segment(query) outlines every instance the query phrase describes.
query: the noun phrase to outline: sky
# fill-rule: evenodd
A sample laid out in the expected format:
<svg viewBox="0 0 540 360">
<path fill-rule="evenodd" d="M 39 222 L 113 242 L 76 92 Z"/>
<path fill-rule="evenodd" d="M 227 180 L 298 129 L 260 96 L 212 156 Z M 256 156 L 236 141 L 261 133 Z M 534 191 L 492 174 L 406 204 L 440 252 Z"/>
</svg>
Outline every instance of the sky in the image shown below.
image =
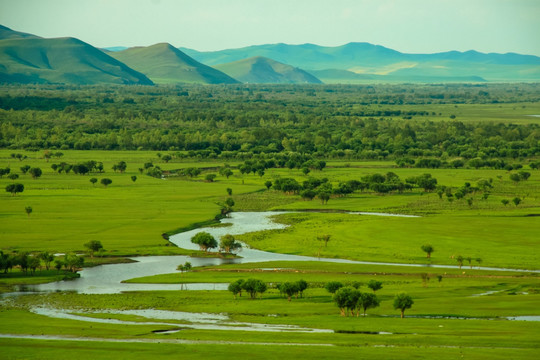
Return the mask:
<svg viewBox="0 0 540 360">
<path fill-rule="evenodd" d="M 351 42 L 367 42 L 388 47 L 405 53 L 430 53 L 454 50 L 463 51 L 472 50 L 503 53 L 513 52 L 540 56 L 540 0 L 240 0 L 0 0 L 0 24 L 15 30 L 34 34 L 43 37 L 75 37 L 98 47 L 125 46 L 146 46 L 161 42 L 202 51 L 212 51 L 253 45 L 278 43 L 297 44 L 311 43 L 326 46 L 338 46 Z"/>
</svg>

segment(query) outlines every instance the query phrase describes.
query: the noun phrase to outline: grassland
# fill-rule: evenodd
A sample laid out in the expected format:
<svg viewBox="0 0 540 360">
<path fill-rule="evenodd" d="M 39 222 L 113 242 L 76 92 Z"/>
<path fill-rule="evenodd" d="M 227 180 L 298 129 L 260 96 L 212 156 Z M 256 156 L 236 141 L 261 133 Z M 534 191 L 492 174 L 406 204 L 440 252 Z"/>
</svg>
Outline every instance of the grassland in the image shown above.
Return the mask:
<svg viewBox="0 0 540 360">
<path fill-rule="evenodd" d="M 274 262 L 259 264 L 241 264 L 202 268 L 180 275 L 176 273 L 132 280 L 157 283 L 226 283 L 241 278 L 259 278 L 270 284 L 304 279 L 311 284 L 304 297 L 288 302 L 273 288 L 260 299 L 250 300 L 244 297 L 237 300 L 227 291 L 179 291 L 137 292 L 109 295 L 89 295 L 69 293 L 34 294 L 9 299 L 0 304 L 0 334 L 52 336 L 57 340 L 0 338 L 4 358 L 60 358 L 74 357 L 98 359 L 111 357 L 170 357 L 182 353 L 187 359 L 240 357 L 281 358 L 315 357 L 322 358 L 452 358 L 461 357 L 479 359 L 509 358 L 532 359 L 538 354 L 538 322 L 506 321 L 507 316 L 539 315 L 540 285 L 537 274 L 500 272 L 471 269 L 466 261 L 462 269 L 415 268 L 311 262 L 299 263 Z M 281 177 L 307 178 L 299 170 L 269 169 L 264 176 L 235 174 L 228 179 L 219 175 L 213 183 L 203 181 L 205 173 L 217 173 L 223 162 L 160 161 L 155 152 L 64 151 L 62 159 L 43 159 L 43 152 L 23 152 L 28 158 L 20 162 L 9 155 L 15 151 L 1 150 L 0 168 L 10 167 L 26 190 L 14 196 L 6 192 L 0 195 L 0 248 L 6 251 L 84 251 L 83 244 L 90 240 L 101 240 L 108 256 L 136 254 L 180 254 L 186 252 L 169 244 L 160 234 L 214 219 L 227 195 L 226 188 L 233 188 L 234 210 L 284 210 L 375 211 L 420 215 L 416 218 L 379 217 L 338 213 L 296 213 L 277 216 L 278 221 L 292 225 L 284 230 L 246 234 L 238 238 L 254 247 L 270 251 L 374 261 L 428 263 L 419 246 L 430 242 L 435 248 L 431 263 L 456 265 L 455 255 L 481 257 L 483 266 L 540 269 L 540 259 L 537 253 L 540 225 L 533 215 L 540 213 L 540 172 L 526 168 L 533 175 L 525 182 L 514 184 L 505 170 L 443 169 L 399 169 L 392 162 L 329 161 L 327 168 L 309 175 L 335 182 L 358 179 L 367 174 L 393 172 L 402 178 L 430 172 L 440 184 L 455 187 L 491 178 L 495 184 L 487 201 L 475 193 L 472 206 L 462 200 L 451 203 L 433 193 L 415 191 L 389 195 L 359 192 L 321 204 L 319 200 L 305 201 L 298 196 L 265 189 L 263 182 Z M 335 330 L 330 334 L 302 333 L 278 333 L 185 329 L 175 334 L 161 335 L 152 331 L 171 329 L 170 325 L 129 325 L 89 323 L 73 320 L 44 317 L 29 311 L 36 306 L 58 307 L 78 313 L 93 309 L 156 309 L 195 312 L 226 313 L 233 321 L 266 324 L 284 324 Z M 383 281 L 383 289 L 377 292 L 382 306 L 368 311 L 369 317 L 343 317 L 322 285 L 330 280 L 364 283 L 373 278 Z M 207 168 L 197 178 L 171 177 L 164 180 L 139 174 L 138 168 L 150 160 L 165 170 L 193 167 Z M 76 163 L 88 160 L 104 161 L 105 174 L 58 174 L 49 167 L 54 162 Z M 400 291 L 407 291 L 416 301 L 403 321 L 392 307 L 393 296 Z M 35 180 L 17 170 L 25 164 L 42 168 L 44 174 Z M 110 167 L 122 160 L 129 164 L 126 173 L 114 173 Z M 517 196 L 524 200 L 519 206 L 501 204 L 501 200 Z M 113 179 L 108 187 L 88 182 L 91 177 Z M 333 235 L 327 247 L 315 238 L 324 232 Z M 37 276 L 27 282 L 57 281 L 52 272 L 47 279 Z M 420 274 L 427 271 L 431 280 L 424 284 Z M 4 177 L 0 179 L 1 188 L 14 181 Z M 19 281 L 1 278 L 6 287 Z M 24 211 L 26 205 L 34 208 L 29 217 Z M 388 332 L 393 334 L 377 335 L 362 332 Z M 67 338 L 83 338 L 84 342 L 71 341 Z M 122 320 L 142 321 L 134 316 Z M 179 341 L 196 341 L 190 345 Z M 271 342 L 275 345 L 256 345 Z"/>
</svg>

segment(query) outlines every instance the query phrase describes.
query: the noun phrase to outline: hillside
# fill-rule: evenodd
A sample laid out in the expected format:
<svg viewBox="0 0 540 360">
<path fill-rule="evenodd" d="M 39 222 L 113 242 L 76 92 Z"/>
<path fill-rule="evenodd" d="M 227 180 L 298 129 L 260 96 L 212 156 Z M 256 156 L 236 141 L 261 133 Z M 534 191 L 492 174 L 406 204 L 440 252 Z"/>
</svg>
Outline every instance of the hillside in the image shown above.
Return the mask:
<svg viewBox="0 0 540 360">
<path fill-rule="evenodd" d="M 0 25 L 0 39 L 5 39 L 26 38 L 39 38 L 38 36 L 31 34 L 15 31 L 7 27 Z"/>
<path fill-rule="evenodd" d="M 133 84 L 149 85 L 153 83 L 145 76 L 137 72 L 90 45 L 74 38 L 45 39 L 34 37 L 21 37 L 17 38 L 12 36 L 11 38 L 0 40 L 0 83 L 12 82 L 21 83 L 58 83 L 81 84 L 98 84 L 102 83 L 119 84 Z"/>
<path fill-rule="evenodd" d="M 132 68 L 143 73 L 156 83 L 192 83 L 215 84 L 230 84 L 239 82 L 229 76 L 211 67 L 202 64 L 188 56 L 181 51 L 167 43 L 161 43 L 146 47 L 136 47 L 116 52 L 109 52 L 108 54 Z"/>
<path fill-rule="evenodd" d="M 486 54 L 473 51 L 461 52 L 455 51 L 431 54 L 406 54 L 382 46 L 365 43 L 350 43 L 342 46 L 326 47 L 310 44 L 297 45 L 277 44 L 262 45 L 211 52 L 200 52 L 188 49 L 183 49 L 187 54 L 204 63 L 212 66 L 256 56 L 262 56 L 309 71 L 335 69 L 362 75 L 381 75 L 380 81 L 417 81 L 421 82 L 440 81 L 461 81 L 465 79 L 480 79 L 490 81 L 540 81 L 540 57 L 516 54 Z M 359 77 L 352 75 L 342 81 L 355 83 L 364 80 L 364 76 Z"/>
<path fill-rule="evenodd" d="M 259 56 L 241 60 L 225 64 L 216 65 L 215 67 L 232 77 L 246 83 L 269 83 L 294 84 L 317 83 L 322 83 L 319 79 L 307 72 L 298 68 L 275 61 L 271 59 Z"/>
</svg>

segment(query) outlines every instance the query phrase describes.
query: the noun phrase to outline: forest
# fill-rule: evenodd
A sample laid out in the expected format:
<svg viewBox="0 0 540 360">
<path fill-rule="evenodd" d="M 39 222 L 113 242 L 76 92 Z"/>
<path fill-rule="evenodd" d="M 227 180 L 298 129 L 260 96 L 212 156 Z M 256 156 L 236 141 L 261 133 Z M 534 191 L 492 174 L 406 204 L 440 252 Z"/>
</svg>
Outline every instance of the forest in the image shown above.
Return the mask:
<svg viewBox="0 0 540 360">
<path fill-rule="evenodd" d="M 32 150 L 145 150 L 168 151 L 179 158 L 249 159 L 257 155 L 263 158 L 280 153 L 309 154 L 317 158 L 400 160 L 402 166 L 414 166 L 421 158 L 437 158 L 443 162 L 439 166 L 455 166 L 446 159 L 476 160 L 473 166 L 504 167 L 514 159 L 535 157 L 540 154 L 540 127 L 536 117 L 540 93 L 539 84 L 435 84 L 431 85 L 303 85 L 127 86 L 13 85 L 0 87 L 0 148 Z"/>
</svg>

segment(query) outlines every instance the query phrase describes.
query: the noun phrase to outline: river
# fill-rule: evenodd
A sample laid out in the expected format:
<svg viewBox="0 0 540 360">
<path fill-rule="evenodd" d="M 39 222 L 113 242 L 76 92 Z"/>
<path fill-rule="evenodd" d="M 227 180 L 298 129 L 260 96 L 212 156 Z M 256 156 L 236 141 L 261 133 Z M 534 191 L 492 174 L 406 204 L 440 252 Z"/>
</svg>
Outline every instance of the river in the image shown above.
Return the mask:
<svg viewBox="0 0 540 360">
<path fill-rule="evenodd" d="M 177 266 L 189 260 L 194 267 L 216 265 L 227 263 L 249 263 L 269 261 L 320 261 L 340 263 L 397 266 L 422 267 L 457 269 L 459 266 L 370 262 L 341 259 L 332 259 L 274 253 L 249 248 L 245 245 L 240 254 L 241 258 L 230 259 L 214 258 L 200 258 L 185 256 L 149 256 L 132 258 L 136 262 L 124 264 L 112 264 L 83 269 L 80 273 L 81 277 L 77 279 L 30 286 L 18 289 L 22 291 L 74 291 L 87 294 L 98 294 L 117 293 L 125 291 L 175 290 L 183 289 L 196 290 L 223 290 L 227 288 L 227 284 L 221 283 L 181 284 L 149 284 L 127 283 L 121 282 L 132 278 L 177 272 Z M 284 229 L 286 225 L 273 222 L 271 216 L 287 212 L 236 212 L 231 214 L 231 218 L 224 218 L 221 222 L 231 226 L 200 228 L 170 236 L 170 241 L 181 248 L 197 250 L 198 246 L 191 243 L 190 238 L 199 232 L 206 231 L 217 239 L 226 234 L 236 235 L 263 230 Z M 529 272 L 540 273 L 540 270 L 528 270 L 485 267 L 474 267 L 481 270 Z M 379 213 L 364 213 L 357 212 L 349 214 L 361 216 L 393 216 L 412 217 L 409 215 L 402 215 Z"/>
</svg>

